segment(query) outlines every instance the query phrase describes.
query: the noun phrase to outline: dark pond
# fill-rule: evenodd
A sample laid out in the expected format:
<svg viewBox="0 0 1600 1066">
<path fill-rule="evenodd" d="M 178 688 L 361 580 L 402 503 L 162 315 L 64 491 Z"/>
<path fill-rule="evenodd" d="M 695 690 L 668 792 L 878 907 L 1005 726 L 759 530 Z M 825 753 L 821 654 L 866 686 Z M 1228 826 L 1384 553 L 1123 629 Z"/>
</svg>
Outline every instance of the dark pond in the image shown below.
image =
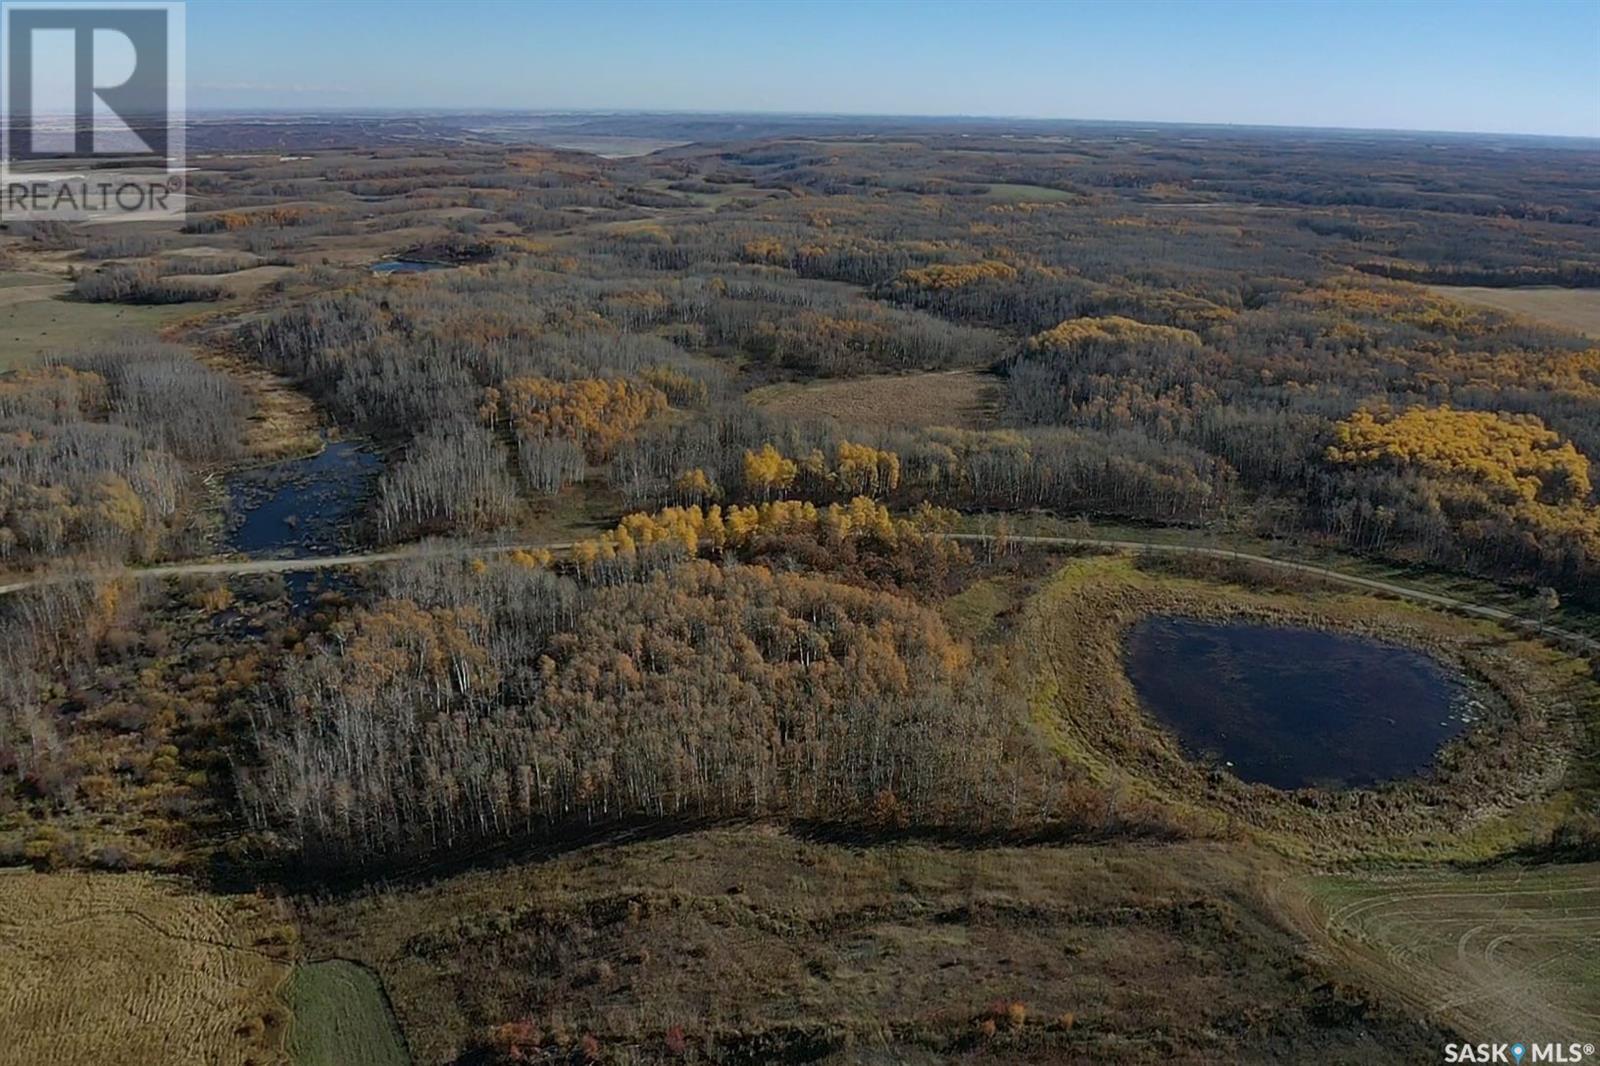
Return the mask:
<svg viewBox="0 0 1600 1066">
<path fill-rule="evenodd" d="M 381 275 L 415 273 L 452 268 L 453 264 L 398 258 L 376 262 L 371 266 L 372 273 Z"/>
<path fill-rule="evenodd" d="M 240 472 L 228 478 L 229 514 L 225 544 L 226 549 L 262 557 L 326 555 L 337 554 L 351 546 L 350 527 L 360 515 L 383 464 L 380 457 L 349 442 L 331 442 L 319 455 Z"/>
<path fill-rule="evenodd" d="M 1191 756 L 1216 761 L 1241 779 L 1287 789 L 1314 786 L 1333 788 L 1363 787 L 1424 772 L 1441 746 L 1468 725 L 1480 708 L 1458 676 L 1444 664 L 1420 652 L 1370 639 L 1309 629 L 1157 617 L 1140 622 L 1129 633 L 1125 649 L 1126 671 L 1144 708 L 1178 737 Z"/>
</svg>

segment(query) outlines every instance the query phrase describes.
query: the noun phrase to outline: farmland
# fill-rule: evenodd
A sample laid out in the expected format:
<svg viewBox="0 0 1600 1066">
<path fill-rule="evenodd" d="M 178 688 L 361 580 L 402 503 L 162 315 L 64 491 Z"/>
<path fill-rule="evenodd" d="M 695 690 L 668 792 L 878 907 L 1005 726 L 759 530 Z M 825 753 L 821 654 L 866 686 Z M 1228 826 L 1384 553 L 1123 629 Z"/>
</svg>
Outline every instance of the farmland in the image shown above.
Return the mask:
<svg viewBox="0 0 1600 1066">
<path fill-rule="evenodd" d="M 294 931 L 273 905 L 251 898 L 225 898 L 196 893 L 172 881 L 143 874 L 44 874 L 8 869 L 0 872 L 0 1001 L 0 1062 L 15 1066 L 116 1061 L 229 1066 L 263 1066 L 280 1062 L 288 1012 L 278 994 L 288 974 Z"/>
<path fill-rule="evenodd" d="M 128 333 L 150 333 L 204 309 L 206 305 L 171 305 L 159 307 L 133 307 L 110 304 L 88 305 L 62 299 L 69 287 L 65 282 L 28 283 L 0 286 L 0 370 L 29 365 L 48 355 L 68 353 L 89 344 L 111 340 Z"/>
<path fill-rule="evenodd" d="M 1304 893 L 1309 920 L 1320 923 L 1320 935 L 1337 957 L 1358 967 L 1384 988 L 1445 1018 L 1475 1039 L 1494 1039 L 1508 1032 L 1535 1031 L 1551 1041 L 1593 1041 L 1600 1014 L 1600 871 L 1592 864 L 1481 872 L 1412 871 L 1309 878 L 1293 891 Z"/>
<path fill-rule="evenodd" d="M 343 959 L 301 963 L 295 967 L 285 995 L 292 1018 L 287 1045 L 292 1066 L 344 1066 L 358 1062 L 364 1066 L 409 1066 L 411 1059 L 391 1014 L 381 985 L 370 971 Z"/>
<path fill-rule="evenodd" d="M 367 961 L 383 979 L 421 1065 L 442 1064 L 484 1044 L 557 1057 L 589 1041 L 603 1053 L 664 1062 L 675 1046 L 715 1059 L 852 1061 L 863 1055 L 902 1061 L 1054 1062 L 1069 1058 L 1270 1061 L 1290 1054 L 1353 1064 L 1383 1049 L 1398 1058 L 1422 1055 L 1438 1035 L 1358 995 L 1311 979 L 1295 964 L 1291 937 L 1240 894 L 1250 863 L 1222 848 L 949 849 L 910 842 L 864 848 L 760 829 L 699 832 L 674 839 L 590 849 L 525 868 L 468 873 L 404 893 L 309 908 L 305 918 L 309 947 Z"/>
</svg>

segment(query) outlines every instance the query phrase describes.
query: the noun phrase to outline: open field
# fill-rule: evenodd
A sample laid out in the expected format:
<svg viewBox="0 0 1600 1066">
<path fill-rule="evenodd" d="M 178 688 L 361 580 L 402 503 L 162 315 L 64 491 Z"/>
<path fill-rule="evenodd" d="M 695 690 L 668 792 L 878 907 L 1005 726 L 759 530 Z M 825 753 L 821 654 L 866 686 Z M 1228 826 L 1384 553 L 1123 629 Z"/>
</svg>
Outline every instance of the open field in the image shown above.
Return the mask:
<svg viewBox="0 0 1600 1066">
<path fill-rule="evenodd" d="M 381 986 L 370 970 L 343 959 L 297 965 L 290 981 L 287 995 L 293 1016 L 287 1044 L 293 1066 L 408 1066 L 411 1060 L 385 1000 Z"/>
<path fill-rule="evenodd" d="M 947 371 L 823 381 L 803 385 L 781 384 L 755 389 L 749 396 L 750 402 L 773 414 L 795 418 L 833 419 L 843 426 L 906 427 L 949 426 L 974 429 L 992 422 L 999 395 L 999 380 L 990 374 L 972 370 Z"/>
<path fill-rule="evenodd" d="M 0 291 L 51 285 L 61 288 L 64 284 L 58 275 L 38 272 L 20 271 L 0 273 Z M 15 298 L 15 294 L 7 293 L 7 298 Z"/>
<path fill-rule="evenodd" d="M 711 1062 L 944 1062 L 955 1056 L 989 1062 L 1136 1061 L 1405 1061 L 1422 1055 L 1443 1036 L 1309 974 L 1294 953 L 1291 937 L 1247 903 L 1249 870 L 1274 866 L 1217 846 L 950 849 L 916 844 L 856 848 L 752 828 L 704 831 L 662 840 L 589 849 L 535 865 L 462 874 L 414 889 L 394 889 L 306 909 L 308 948 L 362 960 L 381 975 L 419 1063 L 447 1063 L 501 1029 L 552 1055 L 590 1036 L 602 1062 L 675 1062 L 674 1044 Z"/>
<path fill-rule="evenodd" d="M 984 195 L 987 199 L 1013 203 L 1071 201 L 1079 198 L 1077 194 L 1070 191 L 1037 185 L 1010 183 L 991 183 Z"/>
<path fill-rule="evenodd" d="M 0 371 L 33 363 L 48 353 L 66 354 L 79 347 L 105 341 L 126 333 L 150 333 L 195 313 L 217 310 L 214 303 L 195 303 L 143 306 L 68 301 L 60 297 L 69 289 L 65 282 L 0 288 Z"/>
<path fill-rule="evenodd" d="M 1386 990 L 1409 1001 L 1476 1038 L 1505 1040 L 1510 1034 L 1554 1041 L 1593 1041 L 1600 1032 L 1600 865 L 1589 864 L 1465 873 L 1441 870 L 1307 878 L 1297 884 L 1316 932 L 1340 963 L 1352 966 Z"/>
<path fill-rule="evenodd" d="M 1543 324 L 1576 331 L 1600 339 L 1600 289 L 1577 289 L 1548 286 L 1517 288 L 1429 285 L 1429 289 L 1437 294 L 1465 303 L 1515 314 Z"/>
<path fill-rule="evenodd" d="M 292 267 L 277 265 L 263 265 L 223 274 L 179 274 L 169 275 L 169 280 L 174 284 L 182 284 L 219 289 L 235 299 L 254 296 L 267 286 L 293 273 Z"/>
<path fill-rule="evenodd" d="M 287 1012 L 276 996 L 288 973 L 286 931 L 270 906 L 255 899 L 199 895 L 171 881 L 141 874 L 53 874 L 0 870 L 0 1064 L 7 1066 L 95 1066 L 115 1062 L 205 1066 L 261 1066 L 279 1061 Z"/>
</svg>

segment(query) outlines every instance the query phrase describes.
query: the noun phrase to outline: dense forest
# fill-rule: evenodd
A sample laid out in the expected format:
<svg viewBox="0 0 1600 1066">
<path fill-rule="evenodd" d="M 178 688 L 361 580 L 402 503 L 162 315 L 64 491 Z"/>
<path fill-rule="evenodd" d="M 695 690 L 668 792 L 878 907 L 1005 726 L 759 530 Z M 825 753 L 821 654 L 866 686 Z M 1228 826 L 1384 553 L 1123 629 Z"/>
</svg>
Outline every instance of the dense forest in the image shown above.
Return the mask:
<svg viewBox="0 0 1600 1066">
<path fill-rule="evenodd" d="M 1593 595 L 1597 549 L 1593 490 L 1579 477 L 1530 499 L 1505 487 L 1517 460 L 1473 443 L 1484 415 L 1508 426 L 1532 425 L 1581 458 L 1600 450 L 1600 347 L 1581 335 L 1470 307 L 1403 279 L 1501 284 L 1540 279 L 1579 285 L 1600 262 L 1595 194 L 1552 177 L 1578 149 L 1549 148 L 1500 159 L 1466 142 L 1427 156 L 1402 143 L 1329 141 L 1310 167 L 1303 149 L 1278 143 L 974 142 L 929 138 L 875 142 L 783 141 L 601 164 L 529 153 L 488 174 L 445 159 L 335 177 L 351 189 L 435 203 L 441 182 L 467 183 L 477 218 L 459 225 L 488 263 L 444 274 L 347 286 L 248 326 L 241 339 L 259 359 L 304 383 L 337 417 L 410 447 L 379 524 L 394 537 L 511 522 L 509 477 L 526 497 L 602 476 L 634 506 L 792 496 L 822 502 L 839 497 L 838 478 L 798 475 L 782 484 L 748 482 L 745 455 L 770 447 L 801 466 L 855 444 L 894 453 L 901 476 L 871 491 L 901 507 L 924 501 L 971 510 L 1028 508 L 1320 538 L 1355 548 Z M 1000 408 L 987 425 L 911 430 L 867 426 L 848 441 L 832 421 L 771 417 L 740 399 L 752 384 L 952 369 L 990 370 L 1002 383 Z M 1428 461 L 1404 448 L 1352 458 L 1340 435 L 1369 418 L 1442 436 Z M 294 237 L 307 219 L 273 225 L 244 206 L 265 193 L 227 182 L 245 231 Z M 460 427 L 476 421 L 496 439 L 491 485 L 451 475 L 491 444 Z M 1389 168 L 1382 196 L 1348 192 L 1359 167 Z"/>
</svg>

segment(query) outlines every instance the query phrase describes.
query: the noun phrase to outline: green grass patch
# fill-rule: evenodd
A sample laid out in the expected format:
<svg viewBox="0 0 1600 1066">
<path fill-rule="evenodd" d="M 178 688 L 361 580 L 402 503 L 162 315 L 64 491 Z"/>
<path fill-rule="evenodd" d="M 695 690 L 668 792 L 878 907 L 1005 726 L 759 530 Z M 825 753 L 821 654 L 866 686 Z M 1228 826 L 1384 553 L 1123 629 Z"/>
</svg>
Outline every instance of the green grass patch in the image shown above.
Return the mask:
<svg viewBox="0 0 1600 1066">
<path fill-rule="evenodd" d="M 289 983 L 288 996 L 293 1015 L 289 1038 L 290 1057 L 295 1066 L 410 1066 L 411 1059 L 377 977 L 365 967 L 344 959 L 298 965 Z"/>
<path fill-rule="evenodd" d="M 999 615 L 1013 606 L 1016 602 L 1011 589 L 1000 580 L 985 579 L 976 582 L 943 602 L 939 610 L 952 631 L 958 635 L 972 639 L 980 639 L 992 631 Z"/>
<path fill-rule="evenodd" d="M 185 317 L 203 310 L 215 310 L 215 304 L 197 303 L 144 306 L 84 303 L 48 297 L 7 304 L 0 300 L 0 371 L 31 365 L 48 354 L 68 355 L 85 346 L 100 343 L 128 333 L 149 335 Z"/>
</svg>

